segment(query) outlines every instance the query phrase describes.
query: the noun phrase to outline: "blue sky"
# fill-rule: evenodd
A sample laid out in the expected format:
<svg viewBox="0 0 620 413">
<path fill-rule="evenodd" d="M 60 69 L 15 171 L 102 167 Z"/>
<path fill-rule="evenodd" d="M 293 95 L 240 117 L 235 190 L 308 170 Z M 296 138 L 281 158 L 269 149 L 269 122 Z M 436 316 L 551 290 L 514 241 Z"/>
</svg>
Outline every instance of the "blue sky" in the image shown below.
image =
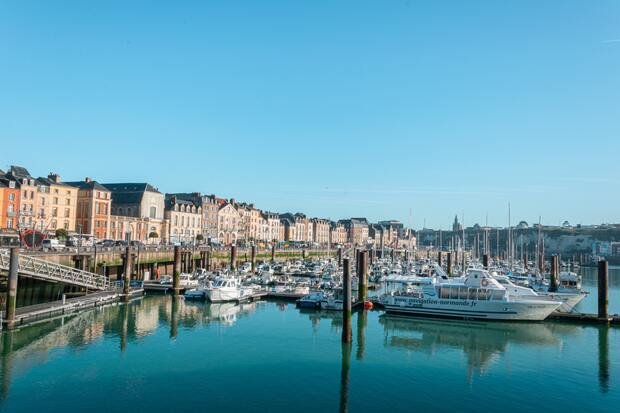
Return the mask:
<svg viewBox="0 0 620 413">
<path fill-rule="evenodd" d="M 490 225 L 507 224 L 507 205 L 511 202 L 513 219 L 554 223 L 566 219 L 573 223 L 620 222 L 620 169 L 620 1 L 344 1 L 300 0 L 144 2 L 108 1 L 2 1 L 0 5 L 0 168 L 20 163 L 39 176 L 54 171 L 71 180 L 89 176 L 101 181 L 148 181 L 164 191 L 199 191 L 256 203 L 260 208 L 336 218 L 363 215 L 373 220 L 393 218 L 419 226 L 448 228 L 455 214 L 464 215 L 466 224 L 483 223 L 488 212 Z"/>
</svg>

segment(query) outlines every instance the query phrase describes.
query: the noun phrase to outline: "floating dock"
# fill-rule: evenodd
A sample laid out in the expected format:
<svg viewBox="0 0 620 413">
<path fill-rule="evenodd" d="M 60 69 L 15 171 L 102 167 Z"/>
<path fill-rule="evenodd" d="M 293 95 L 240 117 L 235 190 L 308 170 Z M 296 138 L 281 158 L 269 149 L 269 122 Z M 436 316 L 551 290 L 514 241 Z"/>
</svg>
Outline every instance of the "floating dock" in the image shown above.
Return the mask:
<svg viewBox="0 0 620 413">
<path fill-rule="evenodd" d="M 20 307 L 16 309 L 15 318 L 12 323 L 12 327 L 22 325 L 36 321 L 51 318 L 58 315 L 67 314 L 85 309 L 104 305 L 121 300 L 124 296 L 120 291 L 104 291 L 67 299 L 52 302 Z M 144 290 L 140 288 L 135 288 L 130 291 L 129 297 L 138 297 L 144 295 Z M 2 320 L 3 327 L 7 325 L 7 320 Z"/>
</svg>

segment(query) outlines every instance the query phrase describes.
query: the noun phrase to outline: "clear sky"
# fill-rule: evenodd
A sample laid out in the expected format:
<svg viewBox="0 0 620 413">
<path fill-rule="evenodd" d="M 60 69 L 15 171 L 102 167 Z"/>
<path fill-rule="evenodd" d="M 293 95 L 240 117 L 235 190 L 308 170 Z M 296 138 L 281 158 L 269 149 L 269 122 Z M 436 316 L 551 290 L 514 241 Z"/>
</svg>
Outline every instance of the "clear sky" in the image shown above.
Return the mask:
<svg viewBox="0 0 620 413">
<path fill-rule="evenodd" d="M 334 218 L 365 216 L 372 220 L 395 218 L 415 227 L 449 227 L 456 213 L 469 224 L 473 222 L 506 225 L 509 202 L 513 218 L 555 224 L 566 219 L 573 223 L 620 222 L 620 0 L 444 1 L 227 0 L 215 1 L 4 1 L 0 2 L 0 169 L 16 163 L 41 176 L 53 170 L 69 181 L 89 176 L 101 182 L 148 181 L 164 192 L 198 191 L 255 203 L 259 208 Z"/>
</svg>

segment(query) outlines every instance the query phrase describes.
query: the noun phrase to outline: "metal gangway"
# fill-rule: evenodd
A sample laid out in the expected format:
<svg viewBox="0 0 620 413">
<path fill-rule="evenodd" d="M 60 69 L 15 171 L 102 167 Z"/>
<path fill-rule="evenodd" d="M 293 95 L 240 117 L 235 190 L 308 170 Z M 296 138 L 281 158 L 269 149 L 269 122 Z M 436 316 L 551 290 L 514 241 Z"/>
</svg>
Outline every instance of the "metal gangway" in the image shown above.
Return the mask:
<svg viewBox="0 0 620 413">
<path fill-rule="evenodd" d="M 30 256 L 19 254 L 18 275 L 51 282 L 58 282 L 87 288 L 93 290 L 105 290 L 109 288 L 110 284 L 108 278 L 102 275 L 97 274 L 54 263 Z M 7 249 L 0 249 L 0 271 L 9 271 L 10 261 L 10 251 Z"/>
</svg>

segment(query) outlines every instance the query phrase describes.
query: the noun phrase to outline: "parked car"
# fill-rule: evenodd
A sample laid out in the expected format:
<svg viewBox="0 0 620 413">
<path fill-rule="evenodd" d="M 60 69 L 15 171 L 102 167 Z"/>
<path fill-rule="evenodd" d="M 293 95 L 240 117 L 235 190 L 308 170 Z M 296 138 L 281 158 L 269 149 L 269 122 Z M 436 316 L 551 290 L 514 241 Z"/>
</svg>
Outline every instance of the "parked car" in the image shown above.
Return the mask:
<svg viewBox="0 0 620 413">
<path fill-rule="evenodd" d="M 116 244 L 116 240 L 106 239 L 100 242 L 102 243 L 100 245 L 103 247 L 114 247 Z"/>
<path fill-rule="evenodd" d="M 61 243 L 58 239 L 44 239 L 41 243 L 41 247 L 42 247 L 44 251 L 61 251 L 65 249 L 65 245 Z"/>
<path fill-rule="evenodd" d="M 118 247 L 126 247 L 128 245 L 127 241 L 121 240 L 117 240 L 114 245 Z"/>
<path fill-rule="evenodd" d="M 133 247 L 144 247 L 144 243 L 140 242 L 142 241 L 135 240 L 133 240 L 129 242 L 129 245 Z"/>
</svg>

